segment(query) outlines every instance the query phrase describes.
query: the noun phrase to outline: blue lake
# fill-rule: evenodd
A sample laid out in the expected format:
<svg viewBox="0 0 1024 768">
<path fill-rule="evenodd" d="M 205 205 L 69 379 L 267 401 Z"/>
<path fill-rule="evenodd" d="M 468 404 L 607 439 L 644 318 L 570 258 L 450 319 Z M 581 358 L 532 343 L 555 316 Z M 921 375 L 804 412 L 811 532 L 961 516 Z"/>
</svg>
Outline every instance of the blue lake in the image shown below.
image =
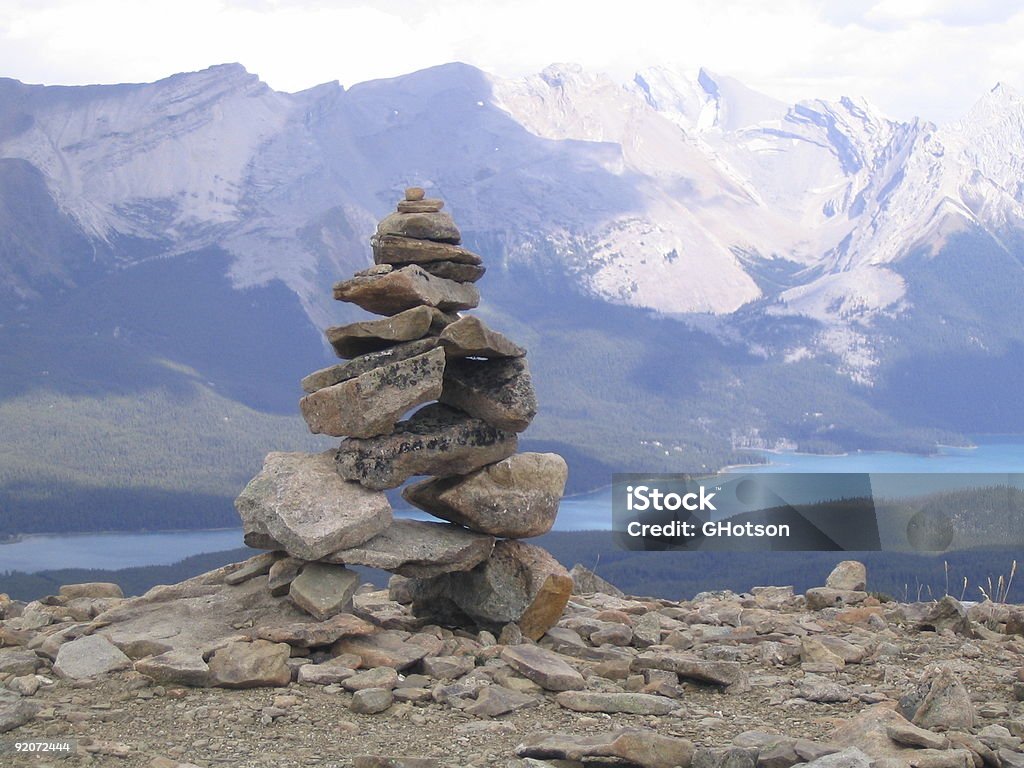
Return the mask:
<svg viewBox="0 0 1024 768">
<path fill-rule="evenodd" d="M 140 533 L 120 533 L 30 536 L 12 544 L 0 544 L 0 571 L 15 570 L 30 572 L 63 568 L 90 568 L 115 569 L 138 566 L 170 564 L 196 554 L 234 549 L 243 546 L 240 528 L 223 530 Z M 768 471 L 811 472 L 911 473 L 922 472 L 960 473 L 1024 473 L 1024 436 L 991 437 L 977 437 L 975 448 L 943 448 L 930 457 L 890 452 L 858 452 L 835 456 L 766 452 L 769 464 L 732 468 L 736 472 L 764 472 Z M 611 527 L 611 492 L 609 488 L 589 494 L 563 499 L 555 530 L 607 529 Z M 432 519 L 425 515 L 407 515 L 421 519 Z"/>
</svg>

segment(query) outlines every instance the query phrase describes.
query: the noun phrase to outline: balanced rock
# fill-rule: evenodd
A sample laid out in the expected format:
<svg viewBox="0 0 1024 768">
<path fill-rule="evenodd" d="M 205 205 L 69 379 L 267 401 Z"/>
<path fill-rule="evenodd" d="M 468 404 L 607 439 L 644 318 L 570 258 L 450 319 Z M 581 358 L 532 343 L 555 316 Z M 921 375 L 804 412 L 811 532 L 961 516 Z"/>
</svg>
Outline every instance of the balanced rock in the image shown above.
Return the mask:
<svg viewBox="0 0 1024 768">
<path fill-rule="evenodd" d="M 386 365 L 422 355 L 439 346 L 439 338 L 435 336 L 399 343 L 385 349 L 366 353 L 346 362 L 333 365 L 310 374 L 302 379 L 301 386 L 304 392 L 311 394 L 319 390 L 357 377 Z"/>
<path fill-rule="evenodd" d="M 413 475 L 424 474 L 439 476 L 465 474 L 488 464 L 502 460 L 515 452 L 518 443 L 515 435 L 441 404 L 432 404 L 420 409 L 407 421 L 399 422 L 392 434 L 369 438 L 347 438 L 336 454 L 337 471 L 344 479 L 358 482 L 368 488 L 379 490 L 396 487 Z"/>
<path fill-rule="evenodd" d="M 525 356 L 526 351 L 503 335 L 488 328 L 480 319 L 473 316 L 465 316 L 447 326 L 441 331 L 439 339 L 449 358 L 470 357 L 491 358 L 512 358 Z"/>
<path fill-rule="evenodd" d="M 392 235 L 423 240 L 427 240 L 458 245 L 461 241 L 461 234 L 451 217 L 447 213 L 435 212 L 424 212 L 422 213 L 395 213 L 388 216 L 379 222 L 376 230 L 378 237 Z"/>
<path fill-rule="evenodd" d="M 441 211 L 445 205 L 442 200 L 434 198 L 424 198 L 424 199 L 413 201 L 404 200 L 399 202 L 397 207 L 398 213 L 435 213 Z"/>
<path fill-rule="evenodd" d="M 470 570 L 486 559 L 494 547 L 494 536 L 474 533 L 456 525 L 399 519 L 377 536 L 357 547 L 339 551 L 324 558 L 324 562 L 360 565 L 382 569 L 405 576 L 426 578 L 449 572 Z"/>
<path fill-rule="evenodd" d="M 537 411 L 537 401 L 526 361 L 522 357 L 493 360 L 452 360 L 444 370 L 444 385 L 440 401 L 507 431 L 521 432 L 529 426 Z"/>
<path fill-rule="evenodd" d="M 402 496 L 412 504 L 438 517 L 480 532 L 507 538 L 527 538 L 541 535 L 551 530 L 568 475 L 568 467 L 560 455 L 549 453 L 524 453 L 515 455 L 462 477 L 432 478 L 407 487 Z"/>
<path fill-rule="evenodd" d="M 297 605 L 315 618 L 323 621 L 342 611 L 350 602 L 360 582 L 358 574 L 341 566 L 323 563 L 309 563 L 290 585 L 289 598 Z"/>
<path fill-rule="evenodd" d="M 497 542 L 489 559 L 471 571 L 441 575 L 432 579 L 418 581 L 414 589 L 413 611 L 418 615 L 459 618 L 467 617 L 488 628 L 499 628 L 511 622 L 517 623 L 524 636 L 537 641 L 559 619 L 572 592 L 572 580 L 564 568 L 544 549 L 516 540 L 502 540 Z"/>
<path fill-rule="evenodd" d="M 474 265 L 448 261 L 439 261 L 420 265 L 423 269 L 434 276 L 462 283 L 478 281 L 485 274 L 486 268 L 481 265 Z"/>
<path fill-rule="evenodd" d="M 384 274 L 358 276 L 334 285 L 334 299 L 356 304 L 366 310 L 377 314 L 394 315 L 419 306 L 434 307 L 445 313 L 473 308 L 479 304 L 480 294 L 475 286 L 433 276 L 417 265 L 409 265 Z"/>
<path fill-rule="evenodd" d="M 437 399 L 442 393 L 442 378 L 445 368 L 445 353 L 439 348 L 424 354 L 384 365 L 351 379 L 319 390 L 300 399 L 300 410 L 312 433 L 336 436 L 371 437 L 390 432 L 400 417 L 415 406 Z"/>
<path fill-rule="evenodd" d="M 393 235 L 376 235 L 370 240 L 375 263 L 402 266 L 410 264 L 424 265 L 436 262 L 447 262 L 479 266 L 482 261 L 479 255 L 454 245 Z"/>
<path fill-rule="evenodd" d="M 271 453 L 266 457 L 262 471 L 249 483 L 234 503 L 242 519 L 247 541 L 252 546 L 249 532 L 267 536 L 276 543 L 275 549 L 283 549 L 294 557 L 306 560 L 317 560 L 333 552 L 361 544 L 381 532 L 392 522 L 391 506 L 384 495 L 343 479 L 337 474 L 332 451 L 319 454 Z"/>
<path fill-rule="evenodd" d="M 340 358 L 353 358 L 369 353 L 386 349 L 401 342 L 407 342 L 421 339 L 433 330 L 439 332 L 445 327 L 451 318 L 439 311 L 426 306 L 414 306 L 390 317 L 377 320 L 363 321 L 327 328 L 325 335 Z M 355 376 L 366 371 L 359 371 Z"/>
</svg>

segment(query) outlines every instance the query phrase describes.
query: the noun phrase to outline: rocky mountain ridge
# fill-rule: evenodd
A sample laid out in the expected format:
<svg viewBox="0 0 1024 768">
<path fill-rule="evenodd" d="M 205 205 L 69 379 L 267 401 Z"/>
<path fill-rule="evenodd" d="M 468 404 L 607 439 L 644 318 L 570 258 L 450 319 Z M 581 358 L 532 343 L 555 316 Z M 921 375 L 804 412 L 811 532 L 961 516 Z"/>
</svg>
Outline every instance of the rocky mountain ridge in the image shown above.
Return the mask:
<svg viewBox="0 0 1024 768">
<path fill-rule="evenodd" d="M 235 257 L 230 273 L 238 287 L 280 279 L 298 294 L 316 322 L 315 275 L 348 271 L 363 261 L 359 249 L 386 199 L 409 179 L 439 188 L 463 212 L 468 232 L 503 233 L 506 262 L 566 271 L 584 292 L 612 301 L 669 313 L 730 313 L 748 302 L 770 298 L 774 310 L 841 324 L 899 307 L 905 288 L 887 266 L 921 245 L 936 249 L 953 233 L 976 227 L 1002 242 L 1024 222 L 1024 209 L 1017 183 L 1024 130 L 1024 101 L 1006 85 L 995 86 L 963 119 L 949 126 L 889 120 L 863 99 L 815 100 L 787 106 L 703 69 L 694 77 L 662 69 L 645 70 L 625 86 L 568 64 L 519 80 L 506 80 L 455 63 L 346 89 L 331 83 L 296 94 L 277 93 L 237 65 L 224 65 L 143 85 L 50 88 L 3 81 L 0 153 L 36 168 L 61 212 L 115 264 L 139 259 L 124 243 L 141 239 L 152 254 L 173 255 L 219 243 Z M 17 272 L 6 280 L 7 291 L 29 296 L 46 283 Z M 758 274 L 785 261 L 793 264 L 788 286 L 767 286 Z"/>
</svg>

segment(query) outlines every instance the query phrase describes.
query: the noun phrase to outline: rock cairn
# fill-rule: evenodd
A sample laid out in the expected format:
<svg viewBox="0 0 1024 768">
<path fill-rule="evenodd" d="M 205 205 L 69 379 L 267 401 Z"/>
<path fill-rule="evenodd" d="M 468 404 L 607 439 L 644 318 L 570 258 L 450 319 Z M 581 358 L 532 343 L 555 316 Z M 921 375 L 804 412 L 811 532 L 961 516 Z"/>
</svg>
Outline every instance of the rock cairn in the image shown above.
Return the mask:
<svg viewBox="0 0 1024 768">
<path fill-rule="evenodd" d="M 312 432 L 344 438 L 338 450 L 319 454 L 273 453 L 236 501 L 248 545 L 273 551 L 258 567 L 268 569 L 269 589 L 323 621 L 349 607 L 360 577 L 345 565 L 370 565 L 413 580 L 404 586 L 417 614 L 444 623 L 514 631 L 536 640 L 560 618 L 572 590 L 572 578 L 548 552 L 521 540 L 551 530 L 567 477 L 567 464 L 555 453 L 517 453 L 517 435 L 531 424 L 538 406 L 523 348 L 474 317 L 457 314 L 476 307 L 481 297 L 475 284 L 486 272 L 480 256 L 459 246 L 461 234 L 440 200 L 425 198 L 423 189 L 410 187 L 395 212 L 381 221 L 371 241 L 375 265 L 334 286 L 334 297 L 384 317 L 328 328 L 325 335 L 343 362 L 313 373 L 302 380 L 301 412 Z M 406 486 L 401 494 L 409 502 L 446 523 L 394 519 L 385 491 L 423 474 L 430 477 Z"/>
</svg>

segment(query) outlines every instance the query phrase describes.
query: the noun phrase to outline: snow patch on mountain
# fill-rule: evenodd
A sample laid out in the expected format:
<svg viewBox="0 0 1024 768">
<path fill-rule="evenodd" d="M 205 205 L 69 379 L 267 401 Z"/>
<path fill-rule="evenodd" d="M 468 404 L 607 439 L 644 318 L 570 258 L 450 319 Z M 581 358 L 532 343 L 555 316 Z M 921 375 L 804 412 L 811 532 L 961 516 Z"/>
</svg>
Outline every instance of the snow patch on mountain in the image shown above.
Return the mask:
<svg viewBox="0 0 1024 768">
<path fill-rule="evenodd" d="M 810 100 L 789 106 L 715 73 L 646 69 L 625 85 L 573 65 L 557 65 L 522 79 L 497 78 L 460 63 L 343 89 L 334 82 L 297 94 L 276 93 L 238 65 L 224 65 L 147 84 L 77 88 L 5 87 L 2 107 L 28 116 L 0 138 L 0 156 L 25 159 L 41 171 L 56 202 L 86 233 L 116 250 L 120 239 L 137 237 L 159 245 L 146 252 L 166 256 L 216 244 L 235 256 L 230 275 L 239 289 L 280 279 L 296 292 L 316 325 L 327 325 L 336 309 L 323 294 L 322 283 L 370 261 L 366 239 L 406 184 L 425 184 L 444 196 L 465 232 L 504 244 L 503 259 L 538 271 L 563 270 L 585 291 L 607 300 L 667 313 L 729 314 L 749 305 L 769 314 L 811 317 L 822 325 L 815 345 L 783 352 L 794 360 L 822 351 L 838 354 L 855 377 L 868 382 L 873 362 L 870 327 L 876 318 L 903 312 L 907 287 L 894 266 L 910 252 L 938 248 L 956 232 L 978 227 L 1000 243 L 1024 224 L 1024 99 L 1002 84 L 983 97 L 962 120 L 946 126 L 891 120 L 863 99 Z"/>
</svg>

